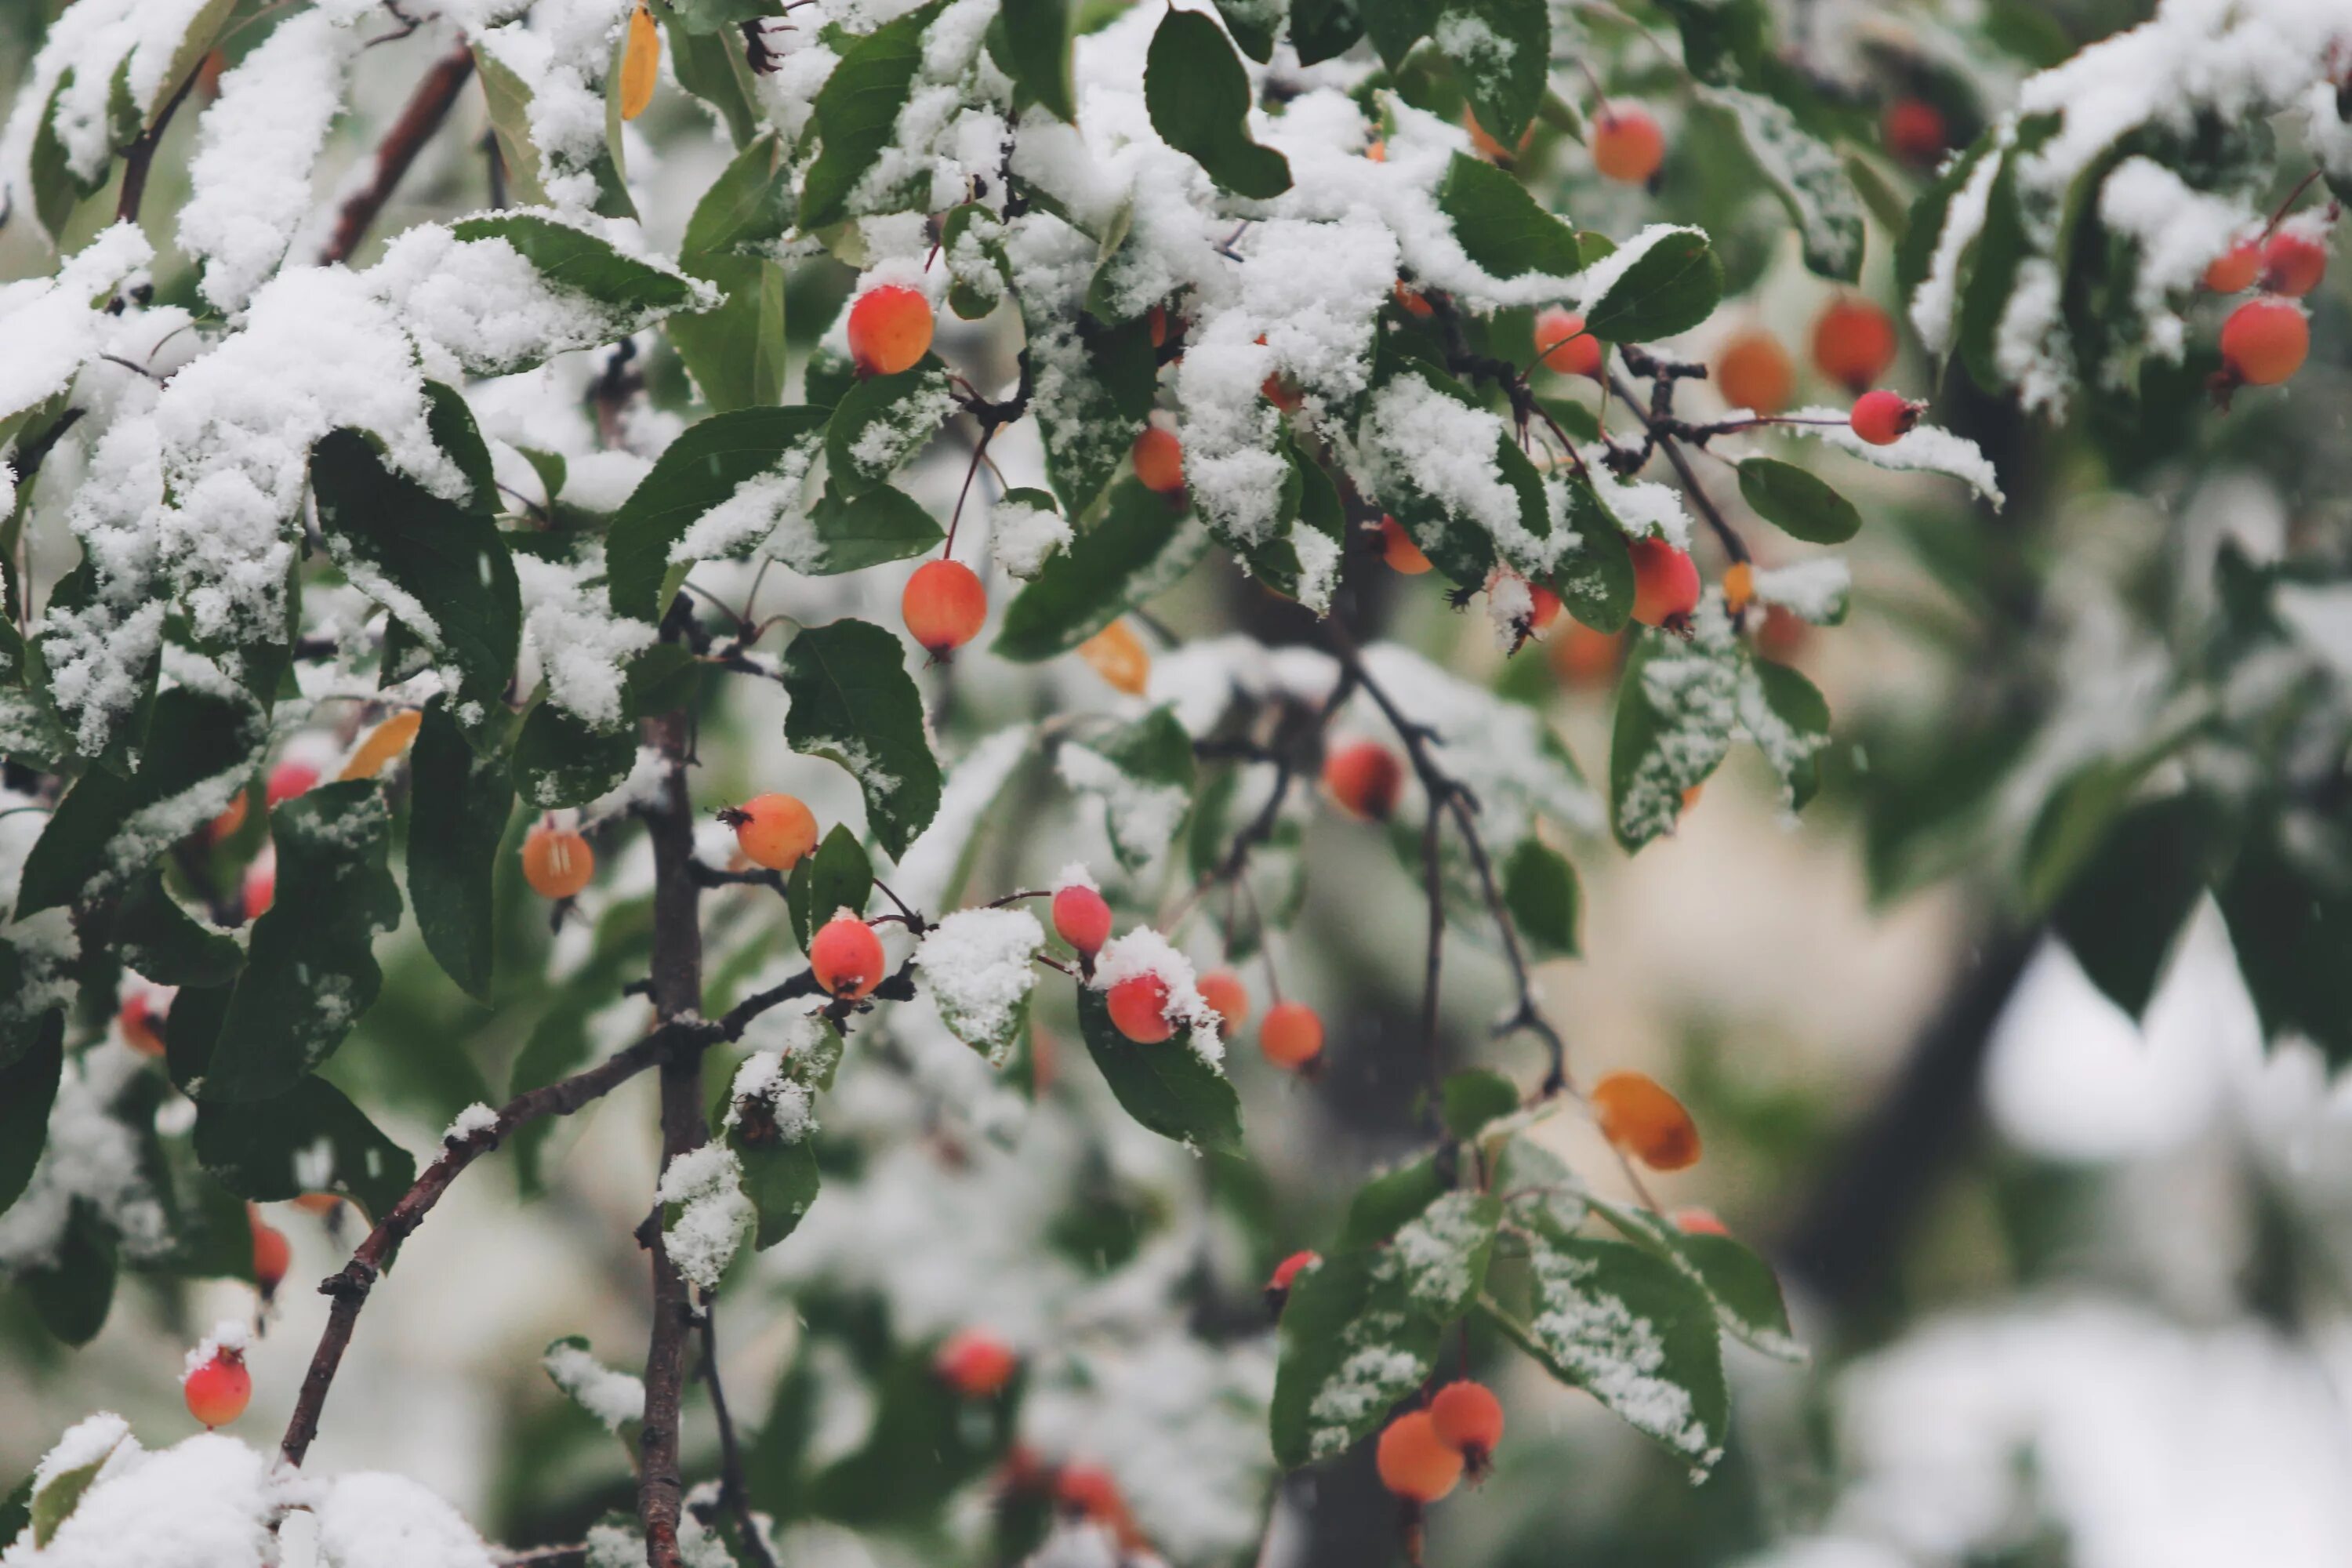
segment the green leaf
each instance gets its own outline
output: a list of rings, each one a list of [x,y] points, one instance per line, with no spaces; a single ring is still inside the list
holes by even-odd
[[[1247,74],[1222,30],[1203,14],[1171,9],[1163,15],[1149,47],[1145,74],[1145,100],[1153,128],[1169,145],[1196,159],[1220,186],[1245,198],[1270,199],[1291,188],[1291,175],[1286,157],[1253,140],[1246,121],[1253,100]]]
[[[783,681],[791,704],[786,721],[786,742],[798,752],[827,756],[852,773],[865,796],[870,832],[894,859],[902,856],[912,838],[932,821],[940,802],[940,771],[929,746],[920,696],[907,671],[899,638],[870,623],[848,618],[802,631],[785,651]]]
[[[1129,723],[1086,739],[1066,742],[1061,770],[1075,785],[1102,795],[1108,816],[1108,833],[1119,863],[1130,871],[1139,870],[1170,849],[1181,836],[1180,826],[1191,802],[1195,774],[1192,739],[1169,706],[1162,706]]]
[[[1953,201],[1983,158],[1996,147],[1992,138],[1981,138],[1948,163],[1912,205],[1902,237],[1895,251],[1896,286],[1899,296],[1908,299],[1927,279]]]
[[[607,794],[624,783],[635,763],[636,734],[625,729],[607,732],[593,730],[551,702],[541,701],[526,716],[516,740],[511,766],[517,791],[526,806],[541,810],[579,806]]]
[[[818,1516],[864,1529],[936,1531],[936,1518],[953,1494],[1002,1463],[1013,1440],[1020,1400],[1011,1393],[982,1405],[965,1400],[935,1372],[929,1347],[918,1347],[872,1369],[875,1405],[862,1447],[820,1470],[809,1480],[806,1506]]]
[[[717,289],[724,298],[719,307],[698,314],[672,314],[662,326],[706,404],[717,414],[777,405],[783,392],[786,368],[786,274],[781,264],[733,255],[713,255],[686,259],[682,266]]]
[[[959,318],[969,321],[985,318],[1002,302],[1010,279],[1001,243],[1003,227],[996,214],[977,201],[962,203],[950,211],[941,228],[940,252],[949,272],[948,304]]]
[[[1108,510],[1090,529],[1079,533],[1066,552],[1052,558],[1006,606],[992,648],[998,656],[1015,662],[1036,662],[1073,649],[1139,604],[1176,583],[1207,547],[1207,532],[1165,499],[1129,478],[1112,488]]]
[[[194,1139],[197,1157],[208,1172],[236,1195],[256,1202],[285,1202],[310,1192],[335,1192],[356,1201],[373,1221],[383,1217],[415,1181],[415,1165],[411,1154],[385,1136],[340,1089],[312,1075],[275,1097],[230,1104],[209,1099],[199,1100]]]
[[[1694,228],[1656,226],[1616,252],[1611,260],[1636,252],[1586,310],[1588,330],[1607,343],[1651,342],[1685,331],[1705,321],[1721,300],[1724,272],[1704,233]]]
[[[1771,17],[1765,0],[1658,0],[1659,7],[1675,19],[1681,32],[1685,63],[1692,73],[1706,83],[1724,84],[1739,79],[1745,72],[1754,70],[1766,57],[1770,46]]]
[[[1591,1205],[1628,1237],[1685,1272],[1707,1294],[1722,1329],[1763,1353],[1798,1363],[1808,1358],[1795,1339],[1778,1279],[1767,1263],[1743,1245],[1725,1235],[1685,1231],[1670,1218],[1651,1210],[1593,1199]]]
[[[1798,233],[1806,266],[1820,276],[1849,283],[1859,279],[1864,247],[1864,213],[1835,151],[1803,127],[1788,107],[1764,95],[1736,88],[1696,89],[1697,101],[1727,121],[1764,181],[1789,213]]]
[[[681,260],[690,265],[696,259],[731,254],[764,257],[790,233],[796,214],[780,137],[771,131],[752,141],[735,156],[698,202],[681,240]]]
[[[1860,529],[1862,517],[1852,502],[1812,473],[1791,463],[1756,456],[1738,462],[1738,482],[1742,497],[1758,514],[1790,536],[1812,543],[1835,544],[1852,538]]]
[[[34,1477],[28,1475],[4,1498],[0,1498],[0,1541],[13,1542],[30,1526],[30,1505]]]
[[[478,715],[500,708],[516,668],[522,617],[517,575],[506,545],[489,519],[442,500],[385,467],[364,436],[339,429],[318,442],[310,462],[312,489],[328,550],[358,589],[381,602],[425,648],[455,664],[459,675],[457,704]]]
[[[493,963],[494,869],[514,800],[514,784],[504,760],[492,752],[477,754],[438,699],[425,709],[412,760],[411,813],[405,848],[409,897],[425,945],[449,977],[476,999],[488,1003]]]
[[[1418,41],[1428,35],[1435,20],[1435,0],[1358,0],[1363,15],[1364,30],[1387,70],[1395,74]]]
[[[1368,1179],[1354,1195],[1336,1245],[1342,1251],[1363,1248],[1389,1242],[1404,1224],[1423,1212],[1449,1189],[1433,1155],[1424,1155]]]
[[[2054,133],[2060,117],[2053,114],[2031,116],[2019,122],[2015,140],[2002,156],[1988,195],[1981,226],[1968,256],[1957,325],[1957,351],[1979,386],[1994,390],[2010,385],[1997,361],[1996,342],[2025,257],[2033,247],[2020,186],[2019,166]]]
[[[869,858],[855,834],[845,825],[836,824],[814,852],[793,866],[786,883],[787,908],[796,942],[805,952],[814,931],[842,908],[862,916],[871,898],[874,880]]]
[[[112,943],[126,966],[157,984],[200,987],[225,984],[233,979],[245,959],[244,951],[232,937],[197,922],[166,890],[160,874],[151,874],[133,883],[117,905],[111,933]]]
[[[1302,66],[1315,65],[1346,53],[1364,34],[1364,21],[1357,0],[1290,0],[1289,34]]]
[[[1035,101],[1060,121],[1075,125],[1076,113],[1071,70],[1071,10],[1069,0],[1004,0],[1002,9],[1003,46],[997,55],[1007,75]]]
[[[1578,955],[1577,923],[1580,894],[1574,870],[1566,858],[1533,836],[1520,839],[1503,868],[1505,902],[1519,932],[1538,957],[1572,957]]]
[[[55,129],[60,103],[75,79],[75,70],[69,66],[61,74],[37,121],[29,156],[29,172],[34,192],[36,216],[54,243],[62,235],[79,202],[96,193],[105,183],[107,171],[102,169],[94,180],[86,181],[73,170],[69,154]]]
[[[1687,1274],[1649,1251],[1627,1242],[1553,1237],[1538,1234],[1531,1238],[1528,1260],[1536,1295],[1533,1320],[1525,1325],[1495,1311],[1495,1323],[1564,1381],[1585,1389],[1622,1418],[1687,1462],[1702,1477],[1720,1459],[1728,1431],[1728,1404],[1716,1312],[1707,1296]]]
[[[1465,1069],[1448,1076],[1442,1086],[1441,1101],[1442,1120],[1449,1136],[1461,1141],[1475,1139],[1490,1122],[1516,1113],[1521,1106],[1517,1087],[1504,1075],[1486,1069]]]
[[[666,29],[673,68],[680,87],[716,110],[726,121],[732,144],[741,149],[754,140],[761,127],[761,115],[754,103],[753,77],[740,36],[732,31],[703,32],[683,25]],[[699,0],[671,0],[672,16],[695,8]]]
[[[25,1192],[47,1142],[47,1121],[61,1078],[64,1013],[54,1009],[46,1014],[31,1047],[0,1071],[0,1212],[5,1212]]]
[[[1033,359],[1054,369],[1033,388],[1032,407],[1045,439],[1047,477],[1067,516],[1081,520],[1123,466],[1153,403],[1156,364],[1146,312],[1121,325],[1107,326],[1081,310],[1081,298],[1074,289],[1066,298],[1038,286],[1034,275],[1017,296]]]
[[[1817,754],[1827,740],[1832,719],[1825,698],[1803,675],[1786,665],[1742,655],[1740,721],[1782,781],[1787,808],[1795,812],[1809,804],[1818,788]],[[1751,680],[1754,696],[1760,700],[1749,700]]]
[[[897,374],[870,376],[856,383],[835,407],[824,437],[830,483],[850,495],[883,482],[934,439],[954,406],[944,368],[929,355],[920,364]]]
[[[1568,523],[1578,533],[1579,544],[1543,581],[1560,599],[1571,616],[1585,626],[1608,634],[1621,630],[1630,620],[1635,584],[1628,541],[1588,479],[1570,474],[1554,480],[1566,486]]]
[[[1129,1040],[1111,1024],[1104,992],[1082,984],[1077,998],[1079,1024],[1089,1052],[1120,1105],[1139,1124],[1162,1136],[1202,1151],[1239,1153],[1242,1130],[1237,1095],[1222,1071],[1192,1047],[1191,1028],[1181,1028],[1167,1041],[1144,1046]]]
[[[796,406],[747,408],[719,414],[695,424],[672,441],[612,519],[606,542],[607,592],[615,613],[656,623],[665,606],[660,593],[673,551],[696,521],[736,495],[740,486],[766,475],[780,475],[793,482],[806,471],[830,416],[824,408]],[[743,551],[758,545],[760,538],[742,542]]]
[[[698,291],[688,278],[620,251],[600,236],[547,216],[511,210],[462,220],[452,226],[452,234],[460,241],[504,239],[527,259],[551,286],[585,295],[639,325],[698,304]],[[629,329],[625,324],[610,334],[616,337]]]
[[[425,384],[428,404],[428,429],[436,446],[455,462],[469,481],[470,492],[465,510],[484,517],[496,517],[502,510],[491,455],[462,393],[445,384],[429,380]]]
[[[2352,895],[2334,866],[2304,864],[2308,852],[2282,842],[2263,841],[2249,847],[2225,881],[2216,890],[2240,964],[2267,1036],[2299,1030],[2322,1047],[2331,1064],[2339,1067],[2352,1057],[2352,965],[2344,961],[2352,949]]]
[[[808,516],[810,538],[777,558],[804,575],[835,574],[922,554],[940,543],[944,536],[936,519],[919,502],[894,486],[883,485],[846,497],[830,481]]]
[[[258,764],[268,729],[259,708],[241,692],[175,687],[156,696],[138,772],[127,779],[101,767],[90,768],[66,795],[26,858],[18,892],[16,918],[110,890],[152,865],[186,832],[226,809]]]
[[[115,1234],[85,1200],[75,1199],[54,1257],[43,1266],[17,1273],[15,1282],[32,1302],[37,1316],[52,1335],[68,1345],[79,1347],[96,1338],[109,1313],[118,1271]]]
[[[1486,161],[1456,153],[1436,193],[1437,205],[1453,226],[1456,239],[1473,262],[1499,279],[1529,275],[1565,277],[1581,270],[1580,254],[1574,229],[1540,205],[1516,178]]]
[[[1446,55],[1481,126],[1505,146],[1516,145],[1531,123],[1545,93],[1552,53],[1550,13],[1544,0],[1452,0],[1439,12],[1432,30],[1440,49]]]
[[[1406,1308],[1401,1279],[1382,1268],[1383,1255],[1366,1250],[1329,1256],[1296,1277],[1284,1307],[1279,1326],[1280,1353],[1268,1417],[1273,1451],[1278,1463],[1289,1469],[1343,1452],[1382,1423],[1391,1406],[1419,1387],[1433,1369],[1444,1326]]]
[[[320,785],[278,806],[270,815],[278,863],[275,901],[253,925],[246,967],[235,984],[210,1058],[194,1091],[199,1100],[250,1102],[282,1096],[333,1051],[375,999],[382,975],[371,951],[374,936],[400,922],[401,897],[386,866],[390,823],[383,795],[370,780]]]
[[[2221,826],[2211,805],[2201,795],[2187,793],[2130,805],[2070,880],[2052,910],[2053,925],[2095,984],[2135,1020],[2144,1014],[2177,939],[2209,881]]]
[[[725,1145],[736,1153],[742,1171],[742,1189],[757,1211],[754,1248],[763,1251],[793,1234],[819,1194],[821,1180],[814,1137],[804,1132],[787,1138],[775,1131],[772,1116],[763,1122],[757,1114],[746,1114],[724,1131]]]
[[[1648,632],[1638,638],[1620,679],[1612,742],[1612,820],[1618,841],[1630,852],[1673,828],[1681,815],[1683,794],[1710,774],[1730,748],[1740,668],[1728,626],[1717,600],[1702,602],[1698,635],[1686,646],[1664,632]]]
[[[127,1426],[118,1425],[115,1434],[103,1448],[90,1453],[80,1462],[41,1478],[37,1488],[28,1494],[27,1521],[35,1549],[47,1545],[70,1516],[99,1474],[130,1434]]]
[[[798,217],[803,232],[827,227],[848,217],[850,194],[890,142],[921,60],[921,37],[940,9],[941,0],[932,2],[883,26],[863,38],[847,41],[841,58],[813,101],[811,127],[820,143],[820,153],[804,176]]]

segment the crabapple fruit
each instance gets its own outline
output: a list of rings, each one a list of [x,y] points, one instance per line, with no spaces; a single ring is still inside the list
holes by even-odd
[[[934,315],[929,300],[919,289],[901,285],[885,284],[866,290],[852,306],[845,324],[849,351],[856,366],[863,374],[893,375],[914,367],[929,351],[934,333]]]
[[[1916,426],[1926,405],[1904,398],[1900,394],[1884,388],[1864,393],[1852,406],[1849,418],[1850,428],[1861,440],[1874,446],[1891,446]]]
[[[1444,1499],[1460,1480],[1465,1465],[1463,1454],[1439,1438],[1430,1411],[1415,1410],[1397,1417],[1382,1431],[1376,1447],[1376,1467],[1383,1486],[1391,1493],[1414,1503],[1426,1504]]]
[[[2234,244],[2209,263],[2202,277],[2203,288],[2218,294],[2235,294],[2252,287],[2262,268],[2264,248],[2259,240],[2250,239]]]
[[[1621,634],[1601,632],[1580,623],[1572,624],[1565,636],[1553,638],[1549,645],[1549,659],[1555,676],[1565,685],[1583,688],[1606,684],[1614,674],[1622,644]]]
[[[867,923],[844,910],[819,930],[810,942],[808,955],[812,970],[821,988],[836,998],[854,1000],[865,997],[881,982],[886,960],[880,940]]]
[[[1391,515],[1382,514],[1380,526],[1382,554],[1385,563],[1402,575],[1421,575],[1432,570],[1433,564],[1407,531]]]
[[[1078,646],[1077,653],[1102,679],[1116,689],[1131,696],[1142,696],[1148,686],[1151,662],[1150,653],[1124,618],[1114,622]]]
[[[164,1016],[154,1009],[146,992],[135,992],[123,1000],[118,1014],[118,1022],[127,1046],[137,1054],[152,1058],[163,1057],[166,1048],[163,1030]]]
[[[1110,1021],[1122,1036],[1137,1044],[1156,1044],[1169,1039],[1174,1032],[1174,1022],[1168,1016],[1169,987],[1161,977],[1151,973],[1125,977],[1109,988],[1105,1000]]]
[[[2239,306],[2225,321],[2220,334],[2220,353],[2229,374],[2242,384],[2273,385],[2290,378],[2305,360],[2309,346],[2309,323],[2301,307],[2283,299],[2259,298]]]
[[[252,1244],[252,1263],[256,1280],[265,1298],[271,1295],[286,1277],[291,1264],[291,1246],[286,1235],[265,1221],[252,1205],[248,1205]]]
[[[1599,1128],[1610,1142],[1655,1170],[1670,1173],[1693,1165],[1700,1156],[1700,1138],[1694,1121],[1677,1099],[1646,1074],[1622,1070],[1606,1075],[1591,1089],[1590,1100]]]
[[[1019,1368],[1019,1357],[1010,1346],[983,1330],[965,1329],[954,1333],[940,1346],[932,1364],[938,1376],[967,1399],[988,1399],[1003,1390]]]
[[[1239,976],[1230,970],[1219,970],[1202,977],[1196,984],[1205,1003],[1218,1015],[1220,1036],[1229,1038],[1245,1024],[1251,1012],[1247,989]]]
[[[1146,488],[1160,494],[1171,494],[1183,489],[1182,452],[1180,441],[1173,433],[1154,425],[1144,428],[1136,437],[1129,453],[1136,477]]]
[[[2327,252],[2320,239],[2300,230],[2287,229],[2273,234],[2263,252],[2262,286],[2274,293],[2293,297],[2305,296],[2323,279],[2327,265]]]
[[[1093,887],[1073,882],[1055,890],[1051,902],[1051,917],[1055,931],[1085,958],[1091,960],[1109,938],[1113,921],[1112,912],[1105,898]]]
[[[1764,416],[1777,414],[1788,406],[1793,395],[1794,374],[1793,363],[1777,338],[1767,332],[1755,331],[1739,333],[1727,342],[1717,354],[1712,374],[1718,391],[1727,405],[1746,408]]]
[[[738,806],[718,813],[719,820],[734,828],[740,851],[754,864],[770,870],[787,872],[816,847],[819,837],[817,822],[809,807],[797,797],[782,793],[769,793],[753,797]]]
[[[1559,374],[1601,379],[1605,350],[1599,339],[1587,331],[1585,317],[1559,307],[1550,307],[1538,313],[1533,331],[1540,363],[1547,368]]]
[[[1435,1394],[1428,1408],[1438,1440],[1463,1454],[1474,1470],[1480,1468],[1499,1443],[1505,1426],[1504,1412],[1497,1397],[1485,1384],[1465,1378],[1445,1385]]]
[[[1277,1264],[1269,1279],[1266,1289],[1269,1293],[1287,1293],[1300,1273],[1322,1261],[1320,1255],[1313,1249],[1294,1252]]]
[[[184,1380],[184,1394],[190,1415],[209,1430],[235,1421],[247,1406],[251,1392],[251,1378],[240,1351],[224,1347],[205,1362],[187,1373]]]
[[[1811,354],[1820,372],[1858,395],[1871,387],[1895,357],[1897,344],[1894,322],[1887,313],[1871,302],[1846,295],[1834,299],[1816,321],[1811,338]]]
[[[1299,1002],[1284,1001],[1270,1008],[1259,1026],[1259,1043],[1268,1061],[1288,1071],[1307,1070],[1321,1056],[1324,1036],[1322,1022],[1312,1008]]]
[[[537,893],[551,900],[569,899],[583,890],[593,877],[595,861],[593,850],[580,833],[541,825],[528,833],[520,853],[525,882]]]
[[[1661,538],[1653,537],[1633,541],[1630,547],[1635,586],[1632,617],[1644,626],[1661,626],[1689,615],[1700,601],[1701,584],[1698,571],[1689,553]]]
[[[941,558],[925,563],[908,578],[901,596],[902,619],[911,637],[936,658],[942,658],[975,637],[985,619],[987,608],[986,590],[975,573],[959,562]]]
[[[1892,101],[1885,109],[1882,121],[1882,137],[1888,151],[1895,157],[1915,166],[1932,167],[1948,149],[1949,133],[1945,115],[1935,105],[1916,97],[1904,97]]]
[[[1328,791],[1343,808],[1362,820],[1385,820],[1394,811],[1402,791],[1404,768],[1392,751],[1374,742],[1361,741],[1340,747],[1327,756],[1322,778]]]
[[[1655,120],[1640,109],[1606,110],[1592,117],[1589,144],[1595,167],[1606,178],[1627,184],[1643,184],[1655,174],[1663,161],[1665,150],[1663,133]]]

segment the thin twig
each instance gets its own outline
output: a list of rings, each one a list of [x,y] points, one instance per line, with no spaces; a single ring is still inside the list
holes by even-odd
[[[1706,495],[1685,455],[1673,436],[1662,429],[1652,415],[1644,411],[1632,386],[1613,370],[1610,374],[1610,384],[1644,427],[1646,435],[1662,449],[1684,483],[1685,490],[1734,563],[1746,563],[1752,559],[1748,546]]]
[[[471,48],[462,42],[427,71],[404,110],[377,149],[373,178],[344,203],[331,237],[319,260],[328,266],[349,261],[419,153],[443,121],[458,93],[475,69]]]
[[[185,99],[202,70],[200,66],[190,70],[158,113],[153,123],[145,129],[126,152],[116,215],[117,222],[137,223],[152,159],[163,135],[178,107]]]
[[[719,1369],[715,1331],[715,1301],[708,1292],[702,1297],[699,1327],[701,1342],[703,1379],[709,1392],[720,1441],[720,1501],[736,1514],[744,1545],[759,1568],[779,1568],[751,1510],[740,1442],[730,1413]]]

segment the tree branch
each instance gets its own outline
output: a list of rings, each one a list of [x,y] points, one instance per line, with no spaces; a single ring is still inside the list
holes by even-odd
[[[1674,437],[1662,427],[1660,420],[1643,410],[1632,384],[1612,371],[1610,375],[1610,385],[1643,424],[1649,441],[1663,451],[1680,478],[1688,495],[1734,562],[1743,563],[1752,558],[1744,540],[1729,524],[1705,491],[1687,458]],[[1660,387],[1671,387],[1671,380],[1660,380]]]
[[[353,255],[424,145],[439,127],[475,68],[470,46],[461,42],[425,74],[404,109],[385,135],[377,151],[373,178],[343,204],[331,238],[319,258],[322,266],[346,262]]]
[[[709,1392],[719,1434],[721,1453],[720,1502],[735,1513],[743,1544],[758,1568],[780,1568],[757,1523],[751,1504],[739,1437],[728,1406],[719,1369],[715,1332],[715,1301],[706,1293],[700,1315],[701,1373]]]
[[[192,68],[160,110],[153,124],[144,130],[125,153],[123,174],[119,193],[116,221],[137,223],[152,159],[173,115],[193,87],[200,71],[200,68]]]

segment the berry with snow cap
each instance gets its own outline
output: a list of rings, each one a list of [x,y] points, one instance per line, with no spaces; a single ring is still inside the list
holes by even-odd
[[[1849,416],[1849,426],[1859,439],[1874,446],[1891,446],[1916,426],[1926,405],[1889,390],[1878,389],[1863,394],[1853,404]]]

